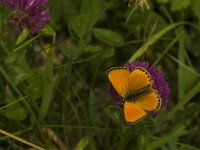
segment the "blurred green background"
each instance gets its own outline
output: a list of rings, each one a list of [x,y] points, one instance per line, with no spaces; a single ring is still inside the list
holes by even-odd
[[[0,5],[0,129],[4,130],[49,150],[59,149],[64,150],[68,149],[79,150],[150,150],[154,149],[167,150],[200,150],[200,49],[200,0],[148,0],[150,9],[143,8],[132,6],[128,7],[128,2],[121,0],[49,0],[48,4],[52,17],[48,27],[37,35],[30,34],[19,42],[19,33],[16,27],[7,22],[11,12]],[[171,91],[168,104],[165,109],[160,109],[156,120],[150,116],[139,123],[132,125],[123,121],[123,109],[112,105],[113,101],[109,94],[106,72],[110,67],[120,66],[136,60],[147,60],[165,72],[165,76],[170,85]],[[0,149],[28,149],[28,146],[4,135],[0,134]]]

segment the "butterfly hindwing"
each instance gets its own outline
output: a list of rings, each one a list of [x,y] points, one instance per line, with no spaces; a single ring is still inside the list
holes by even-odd
[[[143,110],[133,102],[125,102],[124,105],[124,110],[125,120],[130,123],[135,123],[141,120],[147,116],[147,115],[146,111]]]
[[[135,105],[136,105],[142,109],[148,111],[154,111],[159,109],[161,105],[161,99],[159,95],[156,90],[152,90],[151,92],[145,95],[140,97],[135,101]]]
[[[120,96],[125,97],[126,93],[127,95],[128,88],[128,84],[129,74],[130,74],[128,70],[125,68],[112,68],[107,71],[108,78],[114,88]]]
[[[149,74],[149,73],[143,68],[140,67],[135,69],[131,72],[130,72],[128,84],[128,90],[131,92],[133,92],[145,87],[153,84],[153,83]]]

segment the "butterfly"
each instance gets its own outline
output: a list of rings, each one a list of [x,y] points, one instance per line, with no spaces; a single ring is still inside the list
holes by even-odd
[[[138,67],[131,71],[124,67],[113,67],[108,70],[107,73],[108,78],[111,84],[116,91],[122,98],[124,102],[124,116],[126,121],[130,123],[136,123],[139,121],[143,119],[148,115],[148,111],[154,111],[159,109],[161,105],[161,100],[160,96],[156,90],[152,88],[153,84],[153,80],[152,80],[150,75],[147,70],[141,67]]]

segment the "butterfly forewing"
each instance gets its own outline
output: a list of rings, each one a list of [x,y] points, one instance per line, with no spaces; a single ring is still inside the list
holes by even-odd
[[[153,83],[149,74],[145,69],[141,68],[137,68],[135,69],[130,73],[129,78],[128,85],[128,89],[130,92],[134,92],[150,85],[150,87]]]
[[[129,74],[130,74],[128,70],[125,68],[112,68],[107,71],[108,78],[112,85],[119,95],[123,97],[124,98],[128,91],[128,84]]]

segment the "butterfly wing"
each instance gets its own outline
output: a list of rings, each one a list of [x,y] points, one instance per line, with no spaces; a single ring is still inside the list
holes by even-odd
[[[151,92],[145,95],[140,97],[135,100],[135,105],[136,105],[143,110],[150,111],[154,111],[159,109],[161,105],[161,99],[159,95],[156,90],[152,90]]]
[[[135,69],[130,73],[128,83],[128,91],[133,92],[137,91],[138,90],[153,84],[153,81],[152,81],[150,76],[148,72],[143,68],[137,68]]]
[[[114,88],[118,93],[120,96],[125,97],[126,93],[127,95],[128,87],[128,81],[130,72],[126,69],[128,68],[112,68],[107,71],[108,78]]]
[[[125,102],[124,105],[124,110],[125,120],[130,123],[135,123],[141,120],[147,116],[147,115],[146,111],[143,110],[137,105],[133,102]]]

